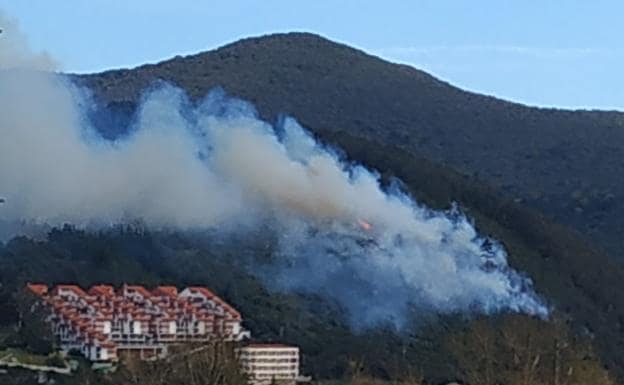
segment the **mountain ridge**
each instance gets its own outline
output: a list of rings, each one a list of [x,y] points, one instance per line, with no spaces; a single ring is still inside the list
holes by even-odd
[[[291,33],[244,39],[212,51],[172,59],[127,70],[113,70],[98,74],[77,76],[77,81],[93,89],[101,103],[115,105],[136,105],[145,91],[157,78],[180,86],[194,99],[202,98],[213,87],[222,87],[230,94],[253,103],[265,120],[274,121],[282,114],[293,116],[315,133],[345,131],[364,138],[382,139],[415,154],[450,166],[467,175],[472,175],[543,212],[556,221],[574,227],[589,240],[617,257],[624,254],[624,242],[619,236],[624,229],[624,184],[613,184],[613,175],[624,173],[624,113],[615,111],[571,110],[532,107],[462,90],[407,65],[389,63],[377,57],[308,33]]]
[[[343,42],[338,42],[317,33],[301,31],[269,33],[261,35],[243,38],[211,49],[166,58],[152,62],[132,66],[115,68],[91,73],[66,73],[73,77],[88,77],[93,75],[102,76],[111,73],[147,69],[177,61],[191,59],[219,51],[235,50],[240,48],[244,49],[246,44],[256,44],[263,41],[270,40],[291,39],[315,41],[322,43],[327,43],[358,52],[371,59],[379,60],[400,67],[404,67],[407,72],[412,72],[425,79],[429,79],[442,85],[470,95],[491,99],[495,101],[517,106],[545,111],[575,112],[606,113],[624,114],[624,111],[613,109],[591,108],[573,108],[550,106],[541,106],[528,103],[510,100],[496,95],[460,87],[447,80],[442,79],[406,63],[394,62],[379,55],[366,52],[365,49],[355,48]]]

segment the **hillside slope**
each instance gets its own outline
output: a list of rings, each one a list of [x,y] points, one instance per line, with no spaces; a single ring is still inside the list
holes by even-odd
[[[619,235],[624,229],[624,183],[618,183],[618,175],[624,174],[624,114],[616,112],[571,111],[532,108],[461,90],[410,67],[391,63],[311,34],[293,33],[242,40],[213,51],[128,70],[119,70],[84,76],[80,80],[93,89],[101,100],[123,110],[136,103],[144,89],[157,79],[163,79],[185,88],[193,98],[201,98],[213,87],[222,86],[229,93],[254,103],[263,117],[273,121],[281,113],[294,116],[304,125],[318,134],[344,132],[364,139],[396,145],[410,153],[449,165],[466,175],[473,175],[542,211],[558,222],[572,226],[616,257],[624,254],[624,240]]]
[[[159,78],[181,86],[194,98],[202,98],[212,87],[221,86],[229,93],[254,103],[264,118],[273,121],[281,114],[292,115],[322,140],[344,149],[348,157],[379,170],[385,178],[399,177],[418,200],[435,207],[445,207],[457,200],[475,221],[481,231],[502,241],[509,251],[511,266],[528,273],[535,280],[536,288],[559,310],[572,318],[578,330],[595,338],[605,360],[624,378],[624,358],[619,354],[624,343],[624,299],[612,294],[624,289],[624,269],[594,246],[599,245],[617,255],[624,248],[618,235],[623,225],[619,218],[624,209],[620,198],[624,192],[624,184],[612,176],[624,171],[624,114],[613,112],[575,112],[532,108],[462,91],[410,67],[392,64],[358,51],[309,34],[287,34],[244,40],[210,52],[128,70],[121,70],[77,77],[78,81],[92,89],[102,108],[118,117],[110,121],[96,121],[104,134],[110,137],[122,134],[144,89]],[[583,241],[577,233],[559,224],[572,225],[594,244]]]

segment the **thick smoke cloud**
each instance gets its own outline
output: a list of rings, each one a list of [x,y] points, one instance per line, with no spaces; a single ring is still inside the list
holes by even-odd
[[[134,123],[133,133],[116,141],[103,140],[87,123],[85,109],[89,99],[60,76],[14,70],[0,74],[0,195],[7,199],[0,209],[4,222],[58,225],[69,222],[81,226],[104,226],[138,220],[153,228],[189,229],[232,228],[240,224],[273,223],[273,229],[279,236],[279,250],[272,264],[255,271],[277,288],[322,293],[337,300],[348,309],[355,324],[366,325],[389,319],[400,324],[410,306],[441,312],[514,310],[543,315],[547,311],[531,290],[530,282],[508,267],[504,250],[495,243],[480,238],[473,227],[458,211],[436,212],[418,205],[398,189],[388,192],[381,188],[378,176],[362,167],[350,167],[314,140],[293,119],[286,119],[278,131],[255,117],[252,107],[240,101],[227,99],[219,91],[208,96],[201,104],[193,105],[180,90],[166,85],[146,95]]]
[[[81,94],[60,78],[40,73],[14,72],[0,75],[0,131],[3,139],[0,143],[0,195],[7,199],[2,209],[3,217],[11,221],[25,221],[57,225],[68,222],[83,226],[112,224],[139,218],[152,226],[182,228],[215,225],[225,217],[235,216],[238,209],[237,191],[233,191],[196,156],[200,149],[178,110],[180,99],[179,93],[171,90],[153,94],[144,104],[137,118],[139,128],[131,140],[123,142],[108,142],[97,139],[97,134],[86,125],[77,102]]]
[[[246,231],[250,226],[262,225],[276,234],[279,246],[270,265],[257,266],[253,271],[275,289],[317,293],[331,297],[348,310],[354,326],[367,326],[390,320],[400,326],[410,308],[438,312],[490,312],[508,310],[546,316],[547,310],[533,291],[529,280],[508,267],[505,252],[497,243],[480,237],[467,219],[454,209],[440,213],[419,205],[398,188],[382,188],[378,175],[362,167],[346,165],[332,152],[318,143],[292,119],[286,119],[276,128],[258,119],[251,105],[228,98],[220,91],[213,92],[200,103],[192,103],[180,89],[163,84],[146,93],[129,134],[114,141],[103,139],[87,120],[92,103],[86,91],[77,88],[61,76],[29,70],[37,66],[26,65],[26,69],[0,70],[0,195],[6,202],[0,205],[0,220],[13,236],[25,226],[71,224],[89,228],[139,221],[153,229]],[[20,58],[21,52],[0,66],[4,68],[15,58],[28,63],[39,61]]]
[[[2,29],[0,36],[0,70],[5,69],[17,68],[46,71],[56,70],[58,65],[47,52],[37,53],[33,52],[29,45],[27,37],[21,30],[17,22],[6,15],[0,9],[0,29]]]

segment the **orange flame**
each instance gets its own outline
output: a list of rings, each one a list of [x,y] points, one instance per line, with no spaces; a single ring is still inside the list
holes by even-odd
[[[372,229],[372,225],[368,222],[362,219],[358,219],[358,223],[363,230],[367,231],[371,231]]]

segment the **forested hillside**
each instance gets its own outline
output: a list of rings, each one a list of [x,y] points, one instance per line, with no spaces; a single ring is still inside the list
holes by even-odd
[[[620,337],[624,312],[624,306],[615,295],[621,285],[623,272],[617,260],[621,249],[621,197],[624,187],[614,176],[624,171],[622,152],[624,115],[616,112],[570,111],[532,108],[460,90],[411,67],[393,64],[314,35],[297,33],[248,39],[199,55],[176,58],[157,64],[78,77],[78,82],[91,88],[105,116],[115,116],[114,122],[98,121],[98,129],[110,138],[125,133],[120,125],[128,124],[143,90],[158,79],[181,86],[194,98],[202,98],[212,87],[223,87],[228,93],[252,102],[264,118],[274,122],[282,113],[294,116],[323,141],[344,150],[349,158],[378,170],[387,177],[397,177],[405,182],[410,192],[422,202],[446,209],[454,200],[474,218],[480,230],[503,242],[509,251],[512,266],[527,273],[534,279],[537,289],[559,310],[571,316],[577,328],[595,337],[606,359],[617,368],[623,368],[618,352],[624,342]]]
[[[359,384],[374,378],[380,381],[397,381],[415,385],[420,378],[434,384],[456,379],[477,380],[479,372],[485,368],[497,370],[496,378],[511,379],[522,372],[520,364],[516,364],[514,350],[525,348],[524,340],[536,342],[521,360],[534,360],[533,354],[543,355],[542,363],[529,374],[544,379],[552,375],[551,364],[574,368],[574,379],[596,376],[597,384],[611,384],[597,379],[606,373],[589,337],[572,333],[566,315],[556,312],[548,322],[526,316],[498,315],[487,317],[465,314],[438,315],[420,313],[416,308],[411,323],[402,330],[397,330],[391,325],[380,325],[375,328],[357,331],[351,329],[343,311],[337,304],[313,295],[283,294],[267,290],[246,268],[253,261],[254,266],[269,258],[274,247],[273,238],[262,230],[243,238],[215,239],[209,232],[192,234],[150,233],[139,227],[121,227],[98,233],[89,233],[68,227],[51,231],[45,242],[17,237],[0,249],[0,279],[3,283],[0,293],[1,320],[0,347],[18,348],[41,353],[41,344],[36,337],[46,334],[27,332],[32,325],[24,324],[18,328],[21,291],[27,281],[55,283],[74,282],[84,286],[105,281],[119,286],[126,281],[152,286],[165,283],[181,286],[207,284],[243,313],[245,326],[253,331],[255,340],[288,342],[300,346],[303,352],[302,371],[318,380],[334,380]],[[55,376],[55,381],[66,384],[100,383],[125,384],[126,364],[117,373],[93,373],[85,367],[71,377]],[[11,375],[21,377],[25,384],[35,383],[35,376],[26,372],[11,371]],[[568,344],[559,361],[555,361],[554,342]],[[491,346],[480,345],[481,338],[487,338]],[[522,382],[506,382],[511,385]]]
[[[26,345],[15,335],[19,316],[16,295],[28,280],[46,283],[75,282],[85,286],[96,282],[209,286],[242,311],[246,324],[259,340],[278,340],[301,345],[304,371],[318,379],[360,379],[369,375],[382,380],[415,381],[421,377],[432,383],[461,379],[489,383],[529,383],[538,377],[550,384],[553,367],[571,375],[587,376],[602,385],[603,362],[613,373],[624,379],[624,300],[617,293],[624,289],[624,271],[617,257],[624,247],[619,236],[624,186],[614,176],[623,171],[624,114],[614,112],[576,112],[538,109],[464,92],[413,68],[390,63],[310,34],[288,34],[249,39],[206,53],[133,69],[73,77],[79,83],[91,89],[98,106],[89,118],[106,138],[113,139],[127,134],[142,93],[159,79],[182,86],[196,100],[215,87],[252,102],[264,119],[273,122],[283,114],[292,115],[325,144],[338,148],[348,162],[360,163],[380,172],[385,183],[397,178],[418,202],[434,208],[448,208],[455,202],[475,223],[480,232],[501,242],[509,253],[509,265],[533,278],[536,290],[553,307],[549,322],[524,316],[456,314],[442,316],[414,310],[412,321],[403,331],[388,325],[362,331],[352,331],[341,306],[317,295],[271,292],[250,272],[250,266],[273,256],[275,235],[260,227],[256,233],[230,239],[212,237],[210,231],[200,233],[155,232],[138,224],[90,233],[70,226],[52,230],[44,241],[20,237],[0,245],[0,320],[5,339],[3,344]],[[495,371],[505,378],[475,377],[482,372]],[[486,361],[472,362],[468,357],[481,354]],[[568,379],[572,383],[584,384],[588,377]],[[541,341],[544,343],[523,344],[519,341]],[[564,351],[558,348],[565,345],[575,349]]]
[[[242,40],[216,50],[128,70],[118,70],[83,76],[78,79],[91,88],[102,103],[122,113],[133,108],[146,88],[159,79],[179,85],[194,98],[202,98],[213,87],[223,87],[228,93],[253,103],[267,120],[274,121],[279,114],[291,115],[317,134],[344,133],[374,142],[396,145],[413,155],[448,165],[464,174],[472,176],[543,212],[557,222],[572,226],[593,243],[608,250],[616,259],[624,254],[624,241],[620,235],[624,229],[624,185],[617,176],[624,174],[624,114],[619,112],[579,111],[533,108],[461,90],[409,66],[393,64],[351,48],[311,34],[291,33]],[[110,134],[119,133],[119,126],[108,126]]]
[[[274,238],[262,228],[255,234],[229,239],[213,238],[210,233],[192,234],[151,233],[140,227],[119,228],[95,234],[68,228],[52,231],[45,242],[17,238],[5,244],[0,253],[0,280],[3,284],[3,325],[13,325],[18,316],[12,303],[14,294],[29,280],[51,283],[72,282],[87,285],[97,282],[121,283],[125,281],[151,285],[160,283],[209,285],[243,311],[248,326],[259,340],[279,340],[299,344],[305,352],[304,367],[309,373],[321,378],[342,378],[350,375],[353,365],[357,364],[365,374],[387,379],[398,378],[408,373],[420,373],[433,382],[462,377],[465,368],[457,363],[453,352],[447,348],[448,340],[469,326],[473,314],[442,315],[415,313],[412,325],[399,332],[390,327],[358,332],[351,330],[343,312],[337,304],[309,295],[287,295],[268,291],[246,268],[253,259],[255,263],[271,256]],[[624,306],[612,292],[622,285],[622,269],[605,256],[594,252],[565,229],[503,197],[479,183],[421,159],[415,159],[393,147],[374,146],[378,151],[364,151],[372,144],[347,137],[326,138],[341,142],[350,153],[367,163],[377,165],[385,178],[401,177],[422,203],[437,207],[447,207],[452,199],[462,202],[462,208],[475,218],[481,230],[504,242],[510,253],[511,264],[534,278],[537,290],[555,308],[555,316],[567,321],[574,331],[597,347],[599,356],[619,374],[620,327]],[[489,322],[497,323],[495,316]]]

